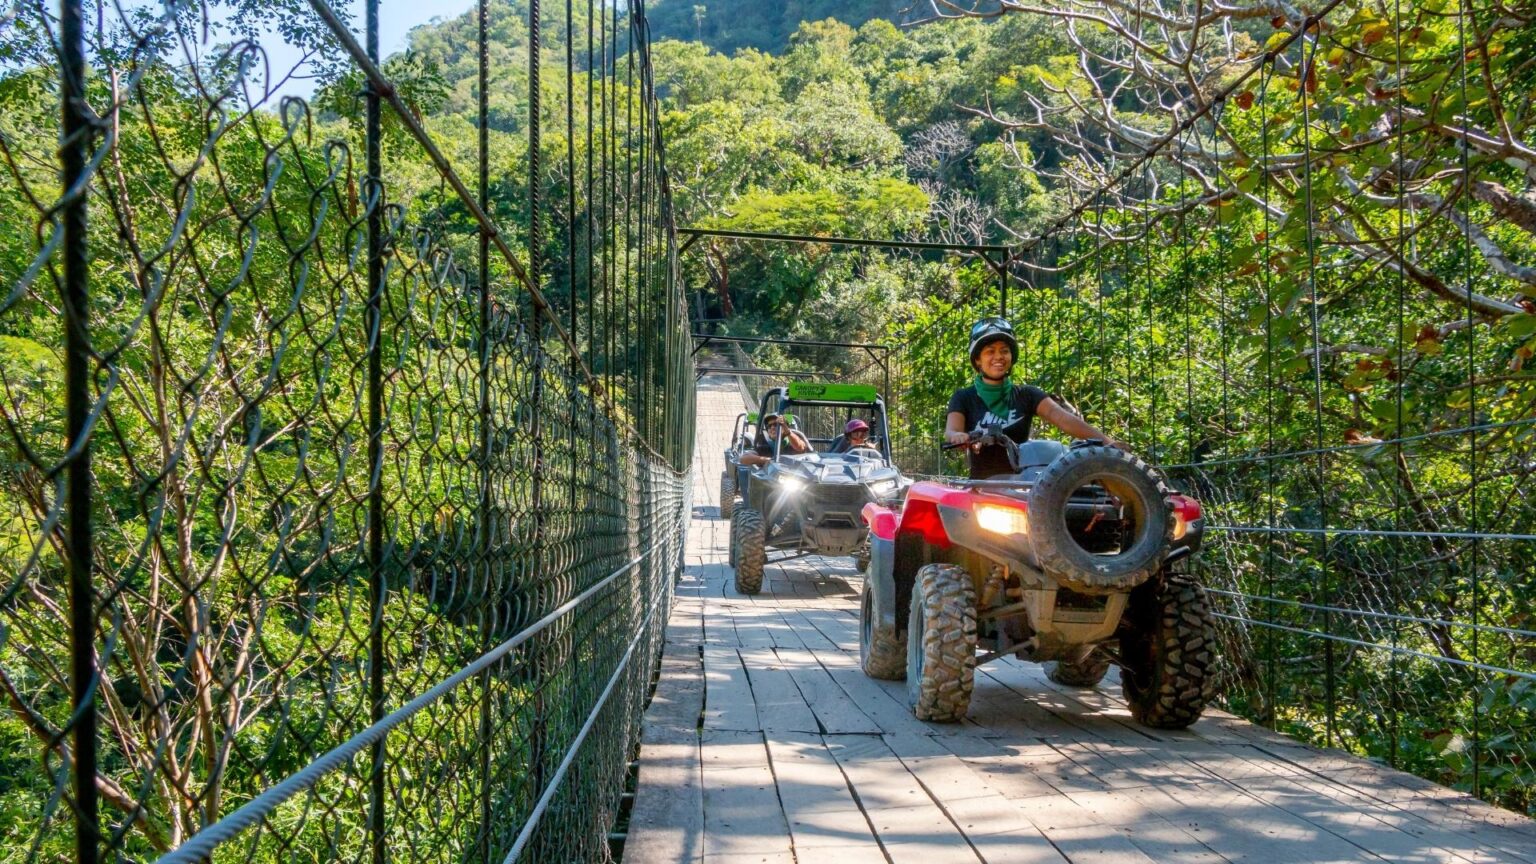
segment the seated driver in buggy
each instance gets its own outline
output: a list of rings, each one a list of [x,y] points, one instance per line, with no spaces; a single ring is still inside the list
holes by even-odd
[[[848,421],[845,426],[843,434],[834,439],[827,452],[834,454],[845,453],[854,448],[867,448],[875,446],[869,442],[870,425],[865,421],[857,417]]]
[[[775,443],[780,437],[784,438],[782,452],[796,454],[812,452],[812,447],[808,440],[799,432],[789,427],[780,414],[770,413],[764,416],[761,426],[761,436],[753,451],[741,454],[740,463],[744,465],[767,465],[773,461],[775,452]]]
[[[971,386],[956,390],[949,401],[945,435],[946,442],[959,447],[970,443],[969,431],[981,427],[996,427],[1016,443],[1021,444],[1029,439],[1033,419],[1037,416],[1074,438],[1102,440],[1105,444],[1125,450],[1126,446],[1063,407],[1042,390],[1030,385],[1015,385],[1009,380],[1017,353],[1017,342],[1011,325],[1001,317],[980,319],[971,329],[969,355],[975,375]],[[972,446],[969,456],[970,479],[984,479],[1014,473],[1005,446],[978,443]]]

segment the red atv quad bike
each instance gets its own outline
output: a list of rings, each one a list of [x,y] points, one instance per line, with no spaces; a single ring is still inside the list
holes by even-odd
[[[906,681],[917,718],[948,723],[962,719],[970,706],[975,666],[1008,655],[1043,663],[1052,682],[1073,687],[1095,687],[1112,663],[1120,667],[1124,694],[1135,720],[1156,728],[1184,728],[1199,718],[1212,691],[1216,643],[1212,615],[1204,588],[1186,569],[1203,533],[1199,502],[1170,491],[1156,472],[1135,456],[1091,441],[1067,446],[1046,439],[1017,445],[999,432],[972,432],[972,443],[1006,446],[1015,474],[984,480],[949,479],[913,484],[900,508],[870,504],[862,511],[871,533],[871,554],[862,599],[860,647],[863,670],[872,677]]]

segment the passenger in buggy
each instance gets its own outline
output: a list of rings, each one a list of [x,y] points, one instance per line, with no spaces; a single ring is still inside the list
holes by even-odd
[[[870,428],[869,424],[861,419],[855,418],[848,421],[842,434],[833,441],[827,452],[835,454],[845,453],[854,448],[872,446],[869,440]]]
[[[742,465],[765,465],[773,462],[775,451],[775,443],[780,437],[784,438],[782,452],[798,454],[812,451],[811,445],[801,433],[788,427],[782,416],[776,413],[770,413],[764,416],[761,426],[763,436],[756,445],[753,452],[744,454],[739,458]]]

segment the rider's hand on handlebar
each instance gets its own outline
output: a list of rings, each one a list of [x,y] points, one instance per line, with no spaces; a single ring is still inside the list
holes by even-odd
[[[946,443],[955,446],[963,446],[971,442],[970,434],[966,432],[946,431],[945,438]]]

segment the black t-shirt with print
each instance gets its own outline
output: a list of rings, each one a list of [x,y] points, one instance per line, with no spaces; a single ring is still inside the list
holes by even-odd
[[[1008,417],[999,417],[992,413],[973,385],[954,391],[948,406],[948,412],[959,412],[965,417],[965,431],[973,430],[980,425],[991,427],[1002,426],[1001,430],[1017,443],[1029,440],[1032,423],[1039,405],[1049,395],[1033,385],[1013,386]],[[970,453],[969,461],[971,479],[983,479],[1001,474],[1013,473],[1006,450],[998,446],[989,446]]]

